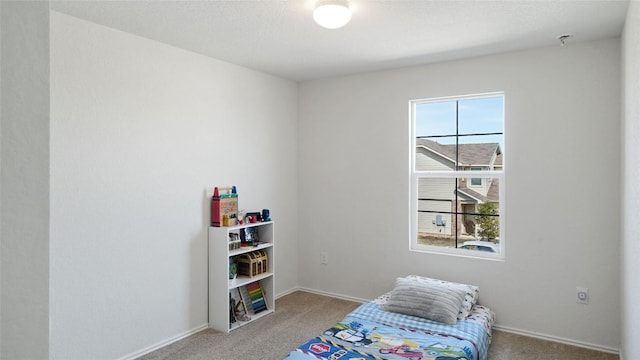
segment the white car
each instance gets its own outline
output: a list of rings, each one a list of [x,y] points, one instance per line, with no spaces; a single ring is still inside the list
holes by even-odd
[[[476,250],[489,252],[498,253],[500,252],[500,246],[501,245],[486,241],[467,241],[457,246],[461,249]]]
[[[349,328],[343,329],[335,327],[325,331],[324,334],[328,336],[332,336],[345,341],[352,343],[357,347],[371,344],[372,340],[366,338],[366,335],[359,331],[354,329]]]

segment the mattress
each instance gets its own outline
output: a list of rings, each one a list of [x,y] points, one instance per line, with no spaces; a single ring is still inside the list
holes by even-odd
[[[286,360],[333,359],[391,359],[434,360],[486,360],[488,348],[491,341],[491,330],[496,317],[492,310],[482,305],[474,305],[469,316],[463,320],[458,320],[456,324],[450,325],[413,316],[390,312],[382,309],[390,294],[385,294],[370,302],[363,304],[347,315],[341,321],[318,336],[301,345],[287,356]]]

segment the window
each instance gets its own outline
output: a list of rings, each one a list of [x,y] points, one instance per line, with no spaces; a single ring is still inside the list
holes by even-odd
[[[494,258],[501,258],[504,250],[503,222],[499,221],[503,213],[504,193],[504,93],[493,93],[481,95],[411,101],[412,142],[411,146],[412,162],[411,171],[412,231],[411,249],[416,250]]]
[[[473,186],[482,186],[482,179],[480,178],[471,178],[470,183]],[[473,171],[480,171],[483,169],[480,167],[471,167],[470,170]]]

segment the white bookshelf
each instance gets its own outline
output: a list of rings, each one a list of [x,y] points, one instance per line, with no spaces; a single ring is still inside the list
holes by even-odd
[[[274,226],[273,221],[269,221],[226,227],[209,227],[209,327],[222,332],[227,332],[257,320],[275,311],[274,294]],[[250,320],[230,323],[229,294],[238,290],[244,290],[244,286],[255,281],[259,281],[267,308],[259,313],[253,313],[250,299],[245,299],[245,304],[249,310]],[[229,279],[229,268],[230,258],[258,250],[263,250],[267,253],[268,271],[251,277],[242,275],[238,275],[235,279]],[[229,244],[230,233],[239,234],[241,230],[254,227],[260,242],[259,246],[241,248],[230,250]]]

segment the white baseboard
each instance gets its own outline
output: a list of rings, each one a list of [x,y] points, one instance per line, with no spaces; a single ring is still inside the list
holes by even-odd
[[[302,291],[320,295],[351,301],[361,303],[365,303],[371,300],[366,299],[358,298],[336,293],[327,292],[319,290],[302,287],[295,287],[277,295],[276,299],[283,296],[287,295],[296,291]]]
[[[132,360],[169,345],[208,328],[208,323],[206,323],[190,330],[167,339],[135,352],[122,357],[116,360]],[[316,290],[299,287],[295,287],[276,295],[276,299],[297,291],[303,291],[320,295],[362,303],[369,301],[367,300],[361,299],[338,294],[324,292]]]
[[[565,344],[597,351],[620,355],[620,350],[618,349],[588,343],[559,337],[518,329],[503,326],[499,325],[494,325],[493,328],[494,329],[515,334],[549,341]]]
[[[301,289],[297,288],[299,287],[295,287],[290,289],[275,295],[274,297],[276,300],[281,297],[288,295]]]
[[[197,327],[175,336],[159,342],[148,347],[125,356],[118,359],[119,360],[132,360],[154,351],[169,345],[185,338],[208,328],[208,324],[204,324]]]
[[[549,335],[518,329],[498,325],[494,325],[494,329],[515,334],[579,347],[619,355],[622,360],[620,349],[612,348]],[[146,348],[120,358],[117,360],[132,360],[149,353],[169,345],[208,328],[208,324],[204,324],[183,333],[159,342]],[[297,291],[301,291],[360,303],[364,303],[370,300],[329,292],[302,287],[295,287],[278,294],[274,297],[277,299]]]

